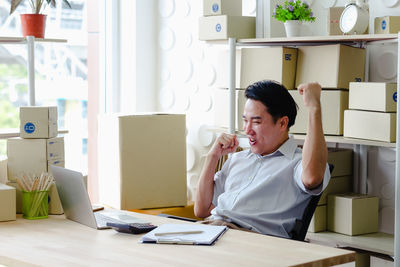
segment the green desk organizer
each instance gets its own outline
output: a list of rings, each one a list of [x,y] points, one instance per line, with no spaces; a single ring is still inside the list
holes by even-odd
[[[48,192],[50,191],[22,191],[22,208],[23,218],[28,219],[41,219],[48,218]]]

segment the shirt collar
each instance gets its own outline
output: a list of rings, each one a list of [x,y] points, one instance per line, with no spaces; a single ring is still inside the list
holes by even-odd
[[[284,142],[276,151],[270,154],[263,156],[257,154],[255,155],[259,158],[273,157],[274,156],[282,155],[288,158],[289,159],[293,159],[295,152],[297,148],[297,145],[293,137],[289,135],[289,139]]]

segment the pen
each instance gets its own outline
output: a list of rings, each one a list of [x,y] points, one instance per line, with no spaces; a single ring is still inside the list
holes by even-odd
[[[157,236],[172,235],[191,234],[199,234],[204,232],[202,231],[184,231],[180,232],[166,232],[156,233],[153,235]]]

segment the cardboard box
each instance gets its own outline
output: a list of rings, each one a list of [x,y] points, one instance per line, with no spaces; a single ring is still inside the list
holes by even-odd
[[[374,22],[375,30],[375,34],[397,34],[400,30],[400,16],[386,16],[382,17],[376,17]]]
[[[341,15],[344,9],[344,7],[330,7],[328,10],[328,21],[327,25],[328,35],[342,35],[343,33],[340,28],[340,23],[339,25]]]
[[[349,96],[349,109],[354,109],[375,111],[388,112],[396,112],[397,108],[397,83],[365,82],[360,83],[350,83]]]
[[[328,201],[328,196],[332,194],[336,194],[351,193],[353,189],[353,177],[351,176],[341,176],[339,177],[331,177],[330,181],[328,185],[325,190],[324,190],[318,203],[318,205],[326,205]]]
[[[0,184],[0,204],[1,202],[0,209],[0,221],[7,221],[16,220],[16,192],[15,188],[4,184]]]
[[[378,232],[378,216],[379,200],[377,197],[359,194],[341,194],[337,195],[328,195],[328,204],[327,208],[328,214],[328,230],[331,231],[348,235],[357,235]]]
[[[353,110],[346,110],[344,116],[344,136],[347,137],[365,139],[378,141],[391,142],[396,142],[396,113],[388,113],[367,111]]]
[[[348,109],[348,92],[340,90],[323,90],[321,93],[321,99],[320,97],[321,104],[322,122],[324,134],[331,135],[343,135],[344,110]],[[297,90],[289,90],[290,93],[299,107],[295,123],[290,129],[290,133],[302,133],[302,134],[307,132],[308,116],[308,111],[304,104],[303,97]]]
[[[320,83],[323,88],[348,89],[350,82],[360,82],[364,81],[365,65],[366,54],[365,49],[352,47],[346,45],[337,44],[333,45],[313,46],[302,46],[298,48],[298,53],[296,77],[296,87],[301,84],[316,81]]]
[[[59,215],[64,213],[62,206],[57,189],[55,183],[54,183],[50,186],[49,193],[49,204],[48,209],[49,207],[49,214],[54,215]]]
[[[98,155],[99,159],[98,169],[99,181],[99,202],[120,209],[135,209],[177,206],[183,206],[187,204],[186,165],[186,137],[185,114],[145,114],[127,115],[109,114],[99,117]]]
[[[317,232],[326,231],[327,227],[326,222],[327,215],[326,214],[327,206],[325,205],[320,205],[319,207],[318,205],[311,220],[308,230],[310,232]]]
[[[7,171],[7,161],[8,161],[6,156],[0,156],[0,183],[1,183],[5,184],[8,180]]]
[[[199,17],[199,40],[205,41],[210,40],[225,40],[229,38],[255,38],[255,17],[237,16],[233,16],[222,15],[218,16]]]
[[[242,16],[242,0],[203,0],[203,16],[227,15],[234,16]]]
[[[331,174],[331,177],[345,176],[354,174],[353,173],[353,150],[349,149],[332,148],[328,148],[328,163],[333,165],[334,166],[333,170]]]
[[[16,181],[9,181],[5,184],[11,187],[15,188],[16,192],[15,196],[16,204],[16,213],[18,214],[22,214],[22,194],[21,189],[17,183]]]
[[[33,139],[13,138],[7,139],[8,175],[8,180],[13,181],[24,172],[39,175],[43,172],[49,172],[49,164],[54,164],[60,166],[64,166],[64,137],[55,137],[57,138],[43,139]]]
[[[228,88],[230,83],[229,76],[230,69],[229,62],[229,49],[218,49],[217,51],[213,49],[214,54],[210,55],[214,60],[213,61],[214,66],[216,66],[216,71],[217,75],[216,76],[215,87],[220,88]],[[235,64],[236,62],[235,71],[235,88],[240,88],[240,84],[241,62],[241,49],[237,49],[236,52]]]
[[[240,82],[240,88],[246,88],[255,82],[262,80],[274,80],[281,83],[288,89],[294,89],[295,76],[297,60],[297,48],[275,47],[264,47],[262,48],[242,48]]]
[[[229,95],[229,91],[230,90],[226,89],[217,88],[213,90],[213,101],[214,125],[221,127],[229,127],[229,103],[230,99]],[[236,102],[235,121],[235,125],[237,130],[243,130],[243,120],[242,116],[244,111],[244,106],[246,101],[245,94],[244,95],[245,90],[240,89],[236,91]]]
[[[58,130],[58,125],[57,121],[58,117],[57,112],[57,106],[52,106],[50,107],[20,107],[20,138],[51,138],[57,136]]]

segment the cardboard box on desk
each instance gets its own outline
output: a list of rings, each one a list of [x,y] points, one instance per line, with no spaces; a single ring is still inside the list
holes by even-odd
[[[20,107],[20,138],[51,138],[57,136],[58,132],[58,126],[57,121],[58,117],[57,113],[57,109],[56,105],[51,107]]]
[[[242,16],[242,0],[203,0],[203,16],[227,15],[236,16]]]
[[[199,17],[199,40],[205,41],[210,40],[226,40],[229,38],[255,38],[255,17],[237,16],[233,16],[222,15],[218,16]]]
[[[353,174],[353,150],[349,149],[333,148],[328,148],[328,163],[333,165],[334,167],[332,172],[331,173],[331,177],[344,176]]]
[[[352,110],[346,110],[344,118],[344,136],[347,137],[364,139],[387,142],[396,142],[396,113],[388,113],[368,111]]]
[[[392,34],[396,33],[397,34],[400,30],[400,16],[386,16],[382,17],[376,17],[374,23],[374,30],[375,34]]]
[[[222,127],[229,127],[229,90],[227,89],[217,88],[213,90],[213,101],[214,125]],[[235,116],[236,120],[235,124],[238,130],[243,130],[243,121],[242,116],[244,111],[244,107],[246,99],[244,94],[245,90],[239,88],[236,92],[236,109]]]
[[[298,48],[298,54],[296,76],[296,87],[301,84],[313,81],[319,82],[324,89],[332,88],[349,89],[349,82],[360,82],[364,81],[365,65],[365,49],[352,47],[346,45],[337,44],[333,45],[313,46],[303,46]]]
[[[344,9],[344,7],[330,7],[328,10],[328,24],[327,22],[328,30],[328,35],[342,35],[343,33],[340,28],[340,23],[339,25],[341,15]]]
[[[321,102],[322,122],[323,126],[324,134],[333,135],[342,135],[343,133],[344,110],[348,109],[348,92],[340,90],[323,90],[321,93]],[[307,132],[308,116],[308,111],[304,104],[303,97],[297,90],[290,90],[289,92],[292,96],[299,107],[295,123],[290,129],[290,133],[299,133],[304,134]]]
[[[64,137],[54,137],[56,138],[44,139],[33,139],[13,138],[7,139],[8,175],[8,180],[13,181],[24,172],[39,175],[43,172],[49,172],[49,164],[53,164],[59,166],[64,166]]]
[[[185,114],[146,114],[126,115],[110,114],[99,117],[99,155],[99,167],[98,171],[99,179],[99,202],[120,209],[134,209],[182,206],[187,205],[186,164],[186,137]]]
[[[274,80],[284,85],[288,89],[294,89],[295,81],[297,58],[297,48],[275,47],[265,47],[263,48],[243,48],[241,54],[240,88],[246,88],[255,82],[262,80]]]
[[[349,109],[368,110],[372,111],[391,112],[396,112],[397,108],[397,83],[364,82],[358,83],[355,82],[350,83],[349,96]]]
[[[15,188],[4,184],[0,184],[0,222],[5,221],[16,220],[16,192]]]
[[[337,195],[328,195],[328,230],[331,231],[348,235],[357,235],[378,232],[378,214],[379,200],[377,197],[358,194],[339,194]]]
[[[319,205],[321,206],[317,206],[313,216],[310,223],[308,230],[310,232],[317,232],[326,231],[327,227],[326,221],[327,217],[326,210],[327,210],[327,206],[325,205]]]

